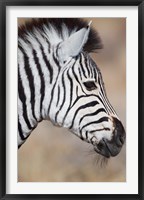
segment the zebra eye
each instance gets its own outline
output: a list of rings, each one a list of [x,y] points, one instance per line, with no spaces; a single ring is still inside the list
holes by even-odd
[[[90,81],[86,82],[84,82],[84,87],[85,85],[86,89],[90,91],[96,89],[97,87],[95,83],[96,82]]]

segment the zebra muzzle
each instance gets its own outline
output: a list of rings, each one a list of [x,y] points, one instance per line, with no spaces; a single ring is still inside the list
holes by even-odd
[[[125,141],[125,138],[126,136],[124,128],[122,124],[118,119],[114,118],[114,124],[115,128],[113,132],[113,136],[111,140],[105,139],[107,138],[102,138],[100,142],[98,143],[96,151],[97,152],[102,155],[108,158],[110,157],[114,157],[114,156],[118,155],[121,150],[122,147]]]

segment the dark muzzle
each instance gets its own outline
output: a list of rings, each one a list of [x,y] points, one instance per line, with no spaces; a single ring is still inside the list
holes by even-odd
[[[112,156],[112,157],[116,156],[120,152],[125,140],[126,135],[125,132],[124,128],[122,124],[118,119],[114,118],[114,125],[115,129],[114,130],[112,139],[110,140],[103,138],[99,143],[97,146],[98,149],[100,154],[106,157],[108,157],[108,158]]]

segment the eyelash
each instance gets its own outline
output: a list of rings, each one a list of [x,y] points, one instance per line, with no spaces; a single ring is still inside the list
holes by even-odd
[[[96,82],[90,81],[86,82],[83,83],[87,90],[91,91],[95,89],[97,89],[97,87],[95,83]]]

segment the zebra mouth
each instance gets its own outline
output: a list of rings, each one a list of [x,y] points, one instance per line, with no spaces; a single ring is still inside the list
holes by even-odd
[[[111,142],[106,139],[103,138],[97,145],[97,147],[94,147],[94,149],[97,153],[102,155],[103,156],[108,158],[113,157],[119,154],[120,151],[122,146],[119,146],[114,143]]]
[[[99,143],[96,148],[94,148],[97,153],[100,154],[105,157],[108,158],[116,156],[120,151],[120,148],[116,147],[115,145],[111,145],[107,139],[103,138]]]
[[[105,140],[106,139],[102,139],[97,146],[98,147],[94,147],[94,149],[97,153],[102,155],[103,156],[107,158],[110,158],[112,155],[111,151],[108,146]]]

